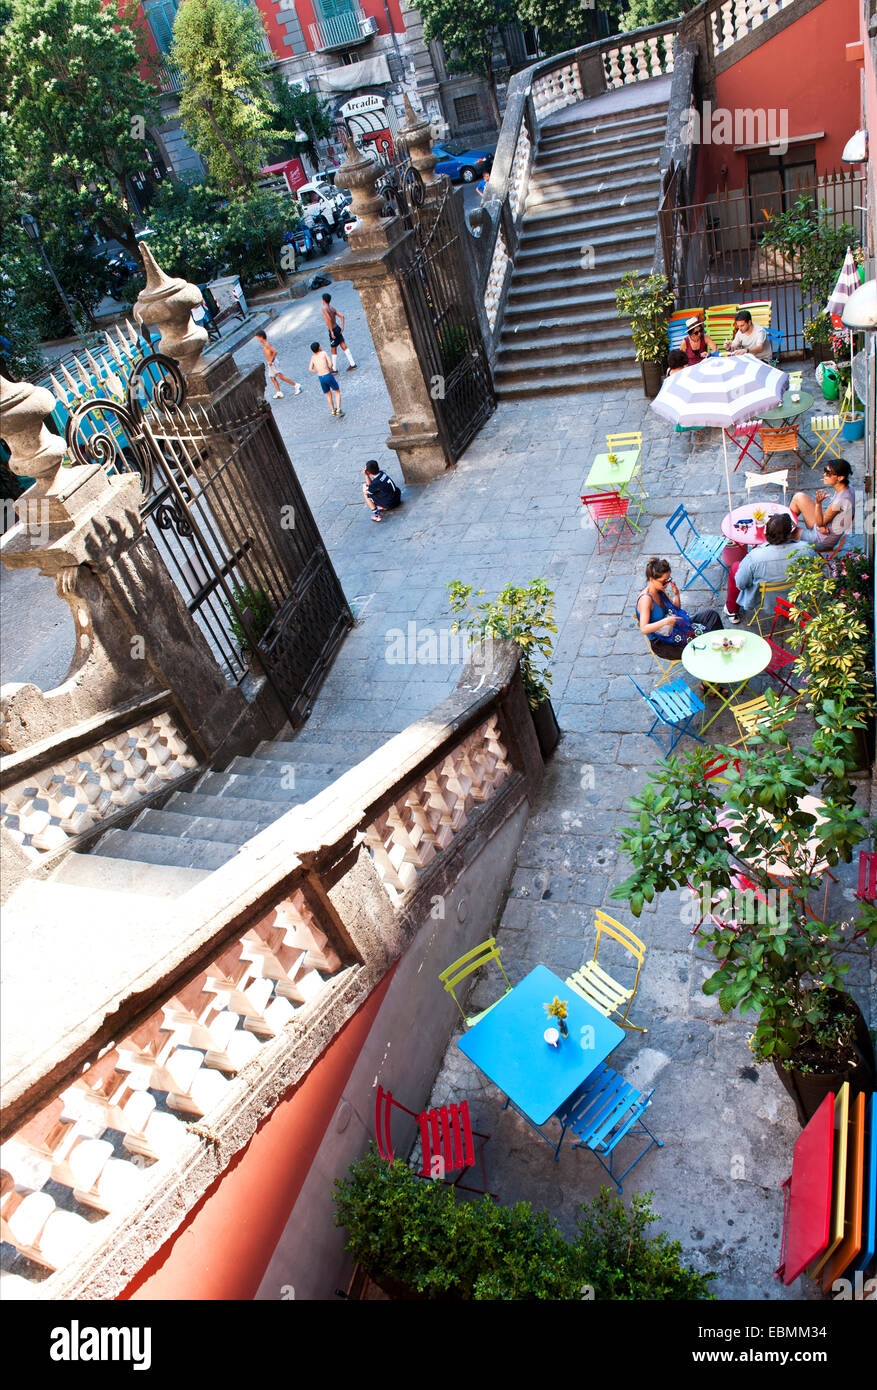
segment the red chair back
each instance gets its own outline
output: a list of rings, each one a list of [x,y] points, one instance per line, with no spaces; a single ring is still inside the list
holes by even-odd
[[[446,1176],[472,1166],[475,1160],[474,1145],[468,1103],[464,1101],[421,1113],[419,1117],[423,1160],[422,1176],[442,1179]]]
[[[615,517],[625,517],[629,509],[630,499],[612,491],[581,496],[581,499],[594,521],[607,519]]]
[[[398,1108],[409,1116],[416,1117],[414,1112],[403,1106],[393,1098],[391,1092],[383,1090],[382,1086],[378,1085],[377,1089],[375,1107],[375,1130],[377,1146],[380,1156],[390,1163],[394,1161],[391,1133],[391,1121],[393,1108]]]

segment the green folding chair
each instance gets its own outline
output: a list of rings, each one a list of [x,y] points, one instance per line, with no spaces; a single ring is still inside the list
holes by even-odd
[[[505,980],[507,988],[500,997],[501,998],[511,991],[512,986],[502,966],[499,949],[494,938],[488,938],[447,967],[439,976],[445,990],[451,994],[460,1010],[467,1027],[475,1026],[500,1000],[495,1000],[485,1009],[474,1015],[467,1015],[455,993],[455,987],[464,979],[489,962],[495,960]]]

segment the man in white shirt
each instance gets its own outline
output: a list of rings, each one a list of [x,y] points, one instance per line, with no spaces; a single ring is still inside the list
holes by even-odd
[[[735,332],[733,337],[726,345],[726,349],[733,355],[749,354],[770,362],[772,357],[771,343],[764,328],[754,323],[748,310],[741,310],[736,313],[734,323]]]

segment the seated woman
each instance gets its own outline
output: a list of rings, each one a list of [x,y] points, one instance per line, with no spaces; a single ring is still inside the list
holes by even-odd
[[[668,356],[668,369],[665,375],[668,377],[683,369],[687,368],[689,363],[685,353],[680,349],[670,349]]]
[[[690,617],[681,606],[679,591],[671,576],[671,567],[666,559],[653,557],[646,563],[646,585],[636,600],[636,616],[640,630],[648,639],[654,653],[663,660],[679,660],[684,646],[695,637],[722,627],[721,615],[714,610],[703,610]]]
[[[850,486],[851,468],[846,460],[839,458],[825,464],[822,475],[827,489],[817,491],[813,500],[805,492],[796,492],[791,500],[790,509],[797,523],[796,540],[807,542],[818,552],[833,550],[843,536],[853,530],[855,518],[855,495]],[[831,503],[822,508],[829,498]]]
[[[681,346],[686,355],[687,365],[693,365],[708,356],[715,350],[715,344],[706,336],[703,324],[699,318],[693,317],[686,321],[687,334],[683,340]]]

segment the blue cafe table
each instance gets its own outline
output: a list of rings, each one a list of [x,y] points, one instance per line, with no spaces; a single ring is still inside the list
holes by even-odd
[[[596,1010],[549,969],[539,965],[458,1040],[459,1049],[508,1097],[508,1101],[536,1128],[548,1121],[625,1037],[623,1029]],[[555,1023],[546,1014],[543,1006],[557,996],[568,1002],[567,1034],[555,1047],[544,1040],[544,1031]],[[556,1146],[543,1134],[552,1148]]]

